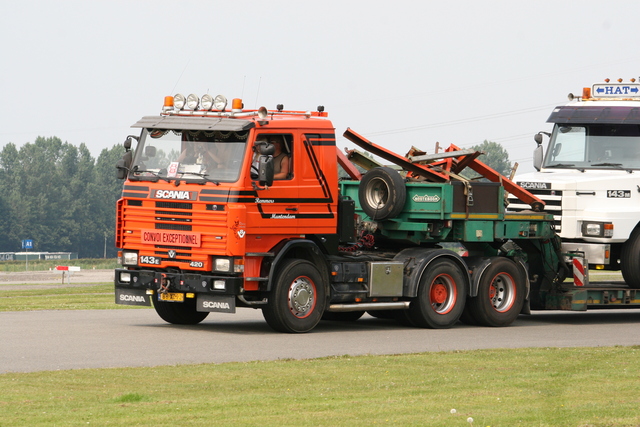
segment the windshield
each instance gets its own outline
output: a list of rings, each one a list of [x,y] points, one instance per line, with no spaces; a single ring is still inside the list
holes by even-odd
[[[634,124],[604,124],[572,125],[556,124],[548,148],[543,166],[547,168],[600,169],[640,169],[640,125]]]
[[[144,129],[135,156],[130,176],[134,179],[148,180],[167,179],[183,179],[206,180],[216,182],[234,182],[238,179],[244,156],[248,132],[237,132],[177,130]]]

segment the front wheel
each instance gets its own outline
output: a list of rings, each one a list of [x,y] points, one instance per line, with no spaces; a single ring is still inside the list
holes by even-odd
[[[275,281],[268,297],[268,304],[262,309],[263,315],[270,327],[279,332],[296,333],[302,333],[311,331],[320,321],[326,305],[326,293],[321,274],[316,266],[306,260],[290,259],[284,261],[276,275]]]
[[[200,323],[208,316],[209,312],[198,312],[196,309],[196,298],[185,298],[184,302],[171,302],[158,300],[158,295],[154,295],[152,298],[154,307],[158,315],[164,320],[169,323],[175,324],[192,325]]]
[[[459,320],[464,308],[467,291],[467,281],[461,269],[455,261],[445,258],[434,260],[428,265],[421,278],[417,296],[410,304],[408,316],[416,326],[441,329],[451,327]]]
[[[480,325],[498,327],[507,326],[515,320],[521,311],[524,303],[525,291],[525,280],[522,273],[515,262],[507,258],[495,258],[483,273],[478,285],[478,295],[474,298],[469,298],[467,308],[472,316]]]
[[[623,277],[628,286],[634,289],[640,289],[640,228],[636,228],[631,235],[628,241],[623,244],[620,260],[621,264],[621,269]]]

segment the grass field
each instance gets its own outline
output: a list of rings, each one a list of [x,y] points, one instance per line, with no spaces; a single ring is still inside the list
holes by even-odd
[[[640,395],[639,391],[640,347],[614,347],[610,348],[488,350],[384,356],[341,357],[306,360],[195,365],[143,368],[83,370],[0,375],[0,426],[54,425],[59,426],[104,425],[127,426],[228,425],[267,426],[367,426],[371,425],[466,426],[640,426]]]

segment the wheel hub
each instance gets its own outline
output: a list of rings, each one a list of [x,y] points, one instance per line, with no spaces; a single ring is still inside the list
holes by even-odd
[[[447,291],[446,287],[442,284],[436,284],[432,287],[431,292],[431,301],[434,303],[438,304],[442,304],[446,301],[447,297]]]
[[[289,291],[289,308],[292,313],[293,314],[298,317],[304,317],[310,313],[315,305],[315,299],[314,288],[311,282],[303,278],[298,278],[292,282]]]
[[[501,274],[495,277],[489,288],[489,298],[494,309],[499,312],[507,311],[513,305],[515,298],[515,282],[509,275]]]

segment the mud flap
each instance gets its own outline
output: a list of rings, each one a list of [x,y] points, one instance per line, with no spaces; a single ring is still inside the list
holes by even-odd
[[[115,287],[115,300],[116,304],[129,305],[146,306],[150,306],[151,304],[150,296],[146,294],[146,289],[137,289],[121,288]]]
[[[223,296],[203,294],[198,294],[196,306],[196,310],[200,312],[211,312],[236,313],[235,296]]]

